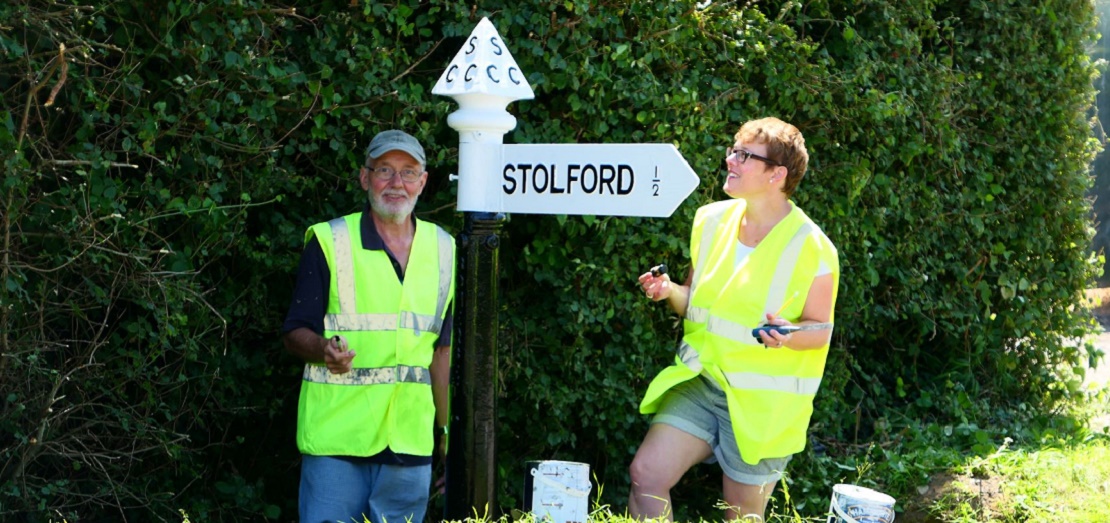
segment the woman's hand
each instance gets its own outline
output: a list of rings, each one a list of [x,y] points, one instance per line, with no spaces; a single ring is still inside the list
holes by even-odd
[[[791,338],[793,334],[785,333],[781,333],[775,330],[766,330],[759,333],[765,346],[767,347],[780,348],[785,346]],[[766,318],[765,325],[783,326],[792,325],[790,322],[771,313],[767,313]]]
[[[653,301],[661,301],[669,298],[673,289],[672,283],[669,277],[666,273],[659,273],[658,267],[654,267],[649,271],[639,276],[638,280],[642,290],[647,298]],[[655,276],[656,273],[660,275]]]

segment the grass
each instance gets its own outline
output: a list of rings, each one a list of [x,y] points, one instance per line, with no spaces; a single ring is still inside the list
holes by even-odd
[[[1110,490],[1110,446],[1105,438],[1095,438],[1066,448],[1048,448],[1032,452],[1021,451],[1002,454],[997,463],[1000,475],[1007,478],[1006,497],[997,507],[1000,521],[1057,522],[1110,522],[1110,504],[1106,501]]]
[[[962,467],[963,471],[952,479],[932,502],[928,521],[960,523],[1053,523],[1065,521],[1071,523],[1101,523],[1110,521],[1110,504],[1106,500],[1110,492],[1110,440],[1104,435],[1094,435],[1084,441],[1051,443],[1037,450],[1001,449],[991,456],[971,460]]]
[[[1084,438],[1077,434],[1061,437],[1046,435],[1038,449],[1017,449],[1005,444],[992,454],[951,463],[949,472],[938,475],[939,490],[927,501],[921,514],[898,514],[895,523],[927,522],[932,523],[1110,523],[1110,437],[1103,433],[1088,433]],[[767,523],[815,523],[827,521],[826,506],[810,508],[801,513],[795,512],[787,490],[784,502],[768,512]],[[595,505],[588,518],[591,523],[637,523],[622,512],[614,512],[610,507]],[[532,515],[513,510],[514,514],[501,517],[499,523],[536,523]],[[486,523],[488,519],[478,518],[466,521]],[[885,473],[880,466],[869,473]],[[1097,397],[1104,400],[1105,394]]]
[[[1038,443],[1017,448],[1007,439],[1000,448],[984,456],[962,455],[939,445],[925,446],[933,430],[927,430],[903,448],[908,453],[899,460],[892,455],[876,455],[876,464],[865,460],[859,471],[858,484],[867,484],[872,479],[882,479],[884,484],[913,481],[898,475],[915,476],[909,464],[931,471],[928,487],[909,487],[920,497],[911,500],[905,492],[895,494],[901,508],[910,507],[897,515],[895,523],[1110,523],[1110,437],[1106,430],[1092,431],[1081,428],[1073,431],[1057,431],[1045,427]],[[779,485],[782,502],[769,507],[766,523],[823,523],[827,521],[828,497],[820,506],[799,508],[792,502],[789,481]],[[589,523],[639,523],[625,514],[624,507],[615,508],[594,502],[588,518]],[[529,513],[514,510],[496,519],[477,515],[466,519],[466,523],[542,523]],[[1091,415],[1107,411],[1107,390],[1092,395],[1079,414],[1089,420]],[[189,517],[182,511],[182,523],[189,523]]]
[[[1057,523],[1110,523],[1110,407],[1110,388],[1103,384],[1089,385],[1074,401],[1071,411],[1056,420],[1074,420],[1063,423],[1048,422],[1034,428],[1039,437],[1015,447],[1008,437],[998,450],[985,456],[968,455],[944,468],[914,503],[918,507],[909,519],[898,516],[898,523]],[[1087,292],[1090,308],[1105,326],[1110,322],[1110,289],[1096,289]],[[1110,360],[1104,359],[1100,365],[1110,365]]]

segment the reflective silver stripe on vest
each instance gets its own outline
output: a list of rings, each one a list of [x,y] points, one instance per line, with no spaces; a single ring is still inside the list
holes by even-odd
[[[371,385],[401,383],[415,383],[427,385],[431,385],[431,379],[430,372],[426,368],[401,365],[394,367],[368,368],[356,368],[347,373],[337,374],[331,373],[326,366],[316,365],[306,365],[303,374],[303,381],[333,385]]]
[[[325,330],[332,331],[395,331],[398,327],[397,316],[393,314],[326,314],[324,318]]]
[[[689,306],[685,318],[690,321],[700,323],[704,323],[708,320],[709,312],[707,308],[693,306]]]
[[[821,377],[809,378],[800,378],[789,376],[772,376],[754,373],[736,372],[725,374],[731,388],[746,390],[767,390],[791,394],[808,395],[816,395],[821,382]]]
[[[415,336],[422,332],[438,332],[443,324],[441,318],[427,315],[421,315],[408,311],[399,312],[400,319],[398,323],[398,316],[391,314],[326,314],[324,318],[325,330],[339,332],[364,331],[394,331],[404,329],[412,330]]]
[[[439,271],[440,273],[437,308],[435,317],[437,321],[436,330],[438,333],[447,304],[448,296],[452,282],[454,263],[454,248],[452,237],[444,230],[437,226],[437,239],[439,255]]]
[[[755,327],[742,325],[719,317],[710,315],[709,310],[705,308],[692,306],[687,309],[686,319],[692,322],[705,323],[707,331],[719,336],[724,337],[732,341],[748,344],[756,344],[759,342],[750,334]]]
[[[743,325],[715,316],[710,315],[707,324],[707,331],[730,340],[745,344],[756,344],[758,343],[752,335],[753,327]]]
[[[724,373],[730,388],[745,390],[767,390],[791,394],[810,395],[816,395],[822,380],[820,377],[814,378],[800,378],[789,376],[775,376],[746,372]],[[702,373],[703,368],[698,351],[683,341],[678,350],[678,355],[681,362],[695,372]],[[719,390],[719,385],[711,378],[707,377],[710,384]]]
[[[700,361],[700,355],[694,348],[684,341],[680,345],[677,354],[682,363],[696,372],[700,372],[704,369]]]
[[[439,317],[435,317],[427,315],[420,315],[410,311],[402,311],[400,314],[400,323],[397,330],[404,329],[411,329],[414,335],[419,335],[420,332],[433,332],[438,333],[442,322]]]
[[[712,242],[713,236],[728,208],[724,206],[721,211],[712,215],[707,218],[702,230],[701,239],[699,245],[699,255],[694,267],[690,289],[688,296],[692,298],[700,277],[705,268],[705,264],[707,260],[709,252],[713,247]]]
[[[340,332],[363,331],[369,332],[376,331],[395,331],[405,329],[412,330],[415,336],[422,332],[438,332],[442,324],[441,318],[425,315],[420,315],[410,311],[401,311],[399,315],[387,314],[326,314],[324,318],[325,330]]]
[[[349,230],[345,219],[341,217],[328,222],[332,232],[336,269],[336,282],[341,313],[353,314],[356,310],[355,288]]]
[[[813,231],[813,226],[807,222],[803,224],[791,239],[780,256],[780,260],[788,260],[787,264],[779,263],[772,278],[765,306],[767,312],[778,311],[785,301],[794,298],[786,296],[788,286],[792,277],[806,239]]]

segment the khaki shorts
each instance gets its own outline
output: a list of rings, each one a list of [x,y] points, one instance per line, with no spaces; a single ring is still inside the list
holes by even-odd
[[[660,408],[651,423],[661,423],[671,426],[705,441],[712,448],[712,454],[704,463],[720,463],[723,472],[731,479],[739,483],[749,485],[762,485],[779,480],[792,456],[763,459],[753,466],[743,461],[735,439],[724,392],[709,383],[707,378],[699,377],[677,385],[666,393]]]

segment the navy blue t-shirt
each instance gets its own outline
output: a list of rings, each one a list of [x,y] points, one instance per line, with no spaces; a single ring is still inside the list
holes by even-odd
[[[324,317],[326,313],[330,283],[330,270],[318,239],[312,236],[302,253],[292,301],[282,329],[283,334],[304,327],[322,335],[324,330]],[[386,246],[372,219],[368,205],[364,210],[360,220],[360,233],[364,249],[385,251],[394,269],[395,277],[403,284],[404,276],[399,263]],[[431,463],[432,457],[395,453],[387,447],[383,452],[366,458],[354,458],[372,463],[408,466],[426,465]],[[453,322],[453,303],[449,303],[444,321],[435,347],[449,346],[452,340]]]

